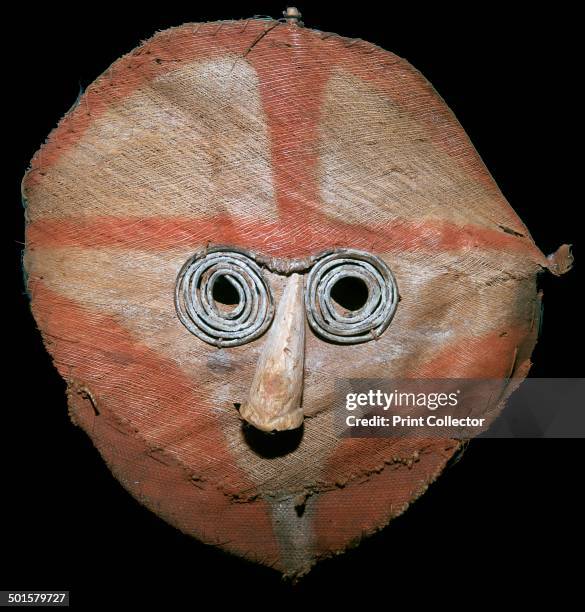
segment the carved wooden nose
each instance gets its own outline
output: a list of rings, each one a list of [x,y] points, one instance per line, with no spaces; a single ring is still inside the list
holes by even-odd
[[[290,276],[285,287],[262,352],[258,361],[247,401],[240,409],[240,415],[248,422],[263,431],[280,431],[294,429],[303,423],[303,412],[301,406],[303,383],[305,338],[303,276],[295,273]]]

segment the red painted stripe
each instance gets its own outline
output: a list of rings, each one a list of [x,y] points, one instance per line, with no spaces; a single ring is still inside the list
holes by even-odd
[[[409,457],[418,449],[420,458],[410,469],[404,466],[387,466],[378,473],[374,471],[368,476],[351,485],[344,485],[340,482],[338,488],[320,493],[316,499],[313,520],[313,529],[315,536],[314,555],[326,555],[337,550],[344,550],[350,546],[355,546],[362,538],[379,530],[393,518],[401,513],[419,496],[424,492],[428,484],[434,480],[457,449],[457,442],[434,440],[428,440],[424,453],[420,452],[421,441],[409,440],[410,446],[403,444],[396,440],[382,440],[369,439],[370,443],[383,442],[386,446],[386,456]],[[355,455],[350,458],[349,466],[354,465],[360,455]],[[356,464],[356,472],[360,469]]]
[[[379,528],[404,510],[408,504],[421,494],[437,475],[458,446],[455,441],[432,439],[405,439],[346,438],[341,440],[328,460],[321,477],[326,481],[338,482],[352,472],[358,475],[369,468],[372,472],[369,478],[357,478],[353,483],[343,484],[343,488],[323,493],[318,497],[315,509],[314,527],[318,552],[323,553],[332,549],[343,548],[351,541]],[[462,338],[440,350],[436,356],[402,376],[413,378],[455,378],[498,379],[508,377],[516,355],[516,348],[535,341],[535,331],[523,326],[507,329],[506,336],[494,331],[477,338]],[[389,457],[411,458],[416,450],[420,459],[409,468],[386,466],[379,474],[373,469]],[[527,374],[526,364],[520,364],[515,376],[522,378]]]
[[[421,365],[402,375],[403,378],[418,378],[429,379],[452,378],[475,379],[502,379],[509,376],[517,348],[526,342],[535,342],[534,331],[524,326],[506,329],[507,334],[503,335],[497,330],[478,337],[464,337],[444,347],[433,357],[425,359]],[[372,457],[374,448],[383,448],[388,440],[346,438],[342,440],[328,461],[328,465],[324,472],[324,479],[335,479],[339,473],[343,473],[350,462],[355,461],[355,456]]]
[[[425,378],[429,379],[436,378],[500,379],[507,378],[510,374],[512,364],[518,347],[531,340],[535,343],[534,330],[526,326],[518,324],[515,328],[506,328],[504,336],[501,330],[494,331],[478,337],[462,338],[453,343],[447,345],[434,356],[409,373],[407,377]],[[536,301],[536,292],[533,297]]]
[[[417,222],[399,220],[389,225],[369,228],[330,220],[323,215],[315,215],[314,224],[306,224],[304,217],[273,222],[265,222],[245,220],[238,222],[226,215],[197,220],[192,218],[131,218],[107,217],[51,219],[43,219],[28,224],[26,233],[27,247],[31,249],[53,247],[120,248],[145,250],[149,251],[171,249],[183,246],[199,247],[207,243],[236,245],[256,250],[267,255],[283,257],[303,257],[331,247],[348,247],[361,249],[376,253],[384,253],[416,250],[429,253],[475,249],[496,249],[512,253],[522,253],[544,266],[547,260],[531,240],[511,235],[500,230],[484,228],[472,225],[462,226],[439,220],[429,220]]]
[[[296,216],[303,214],[306,226],[311,223],[315,210],[322,209],[318,177],[318,130],[321,114],[322,97],[334,60],[330,55],[324,55],[320,39],[299,28],[284,27],[275,29],[260,42],[247,57],[259,76],[259,89],[271,143],[271,162],[274,188],[281,218],[285,221],[294,220]]]
[[[430,143],[445,153],[471,177],[498,195],[502,204],[508,205],[479,155],[469,140],[468,136],[453,113],[433,87],[420,72],[405,60],[371,43],[364,41],[358,41],[352,46],[353,52],[347,53],[347,39],[331,38],[326,42],[337,52],[340,67],[367,83],[424,127]]]
[[[239,57],[245,54],[261,33],[274,24],[268,22],[250,20],[246,22],[193,24],[170,29],[162,32],[115,62],[87,88],[76,107],[67,114],[50,134],[46,142],[31,160],[31,169],[25,178],[25,185],[39,182],[44,174],[59,158],[66,151],[78,142],[91,124],[112,106],[122,101],[142,86],[158,76],[169,73],[185,64],[199,59],[204,60],[216,57],[224,58],[229,54]]]
[[[426,80],[404,60],[369,43],[301,28],[293,28],[263,21],[250,20],[245,22],[193,24],[161,32],[143,45],[117,61],[87,89],[76,108],[66,115],[31,161],[31,169],[24,179],[25,191],[35,185],[65,151],[78,142],[90,124],[112,106],[122,101],[136,90],[158,76],[170,72],[188,62],[226,56],[229,52],[248,61],[258,70],[262,98],[269,122],[278,199],[284,211],[293,206],[302,206],[310,217],[310,206],[316,206],[314,175],[316,152],[313,144],[325,78],[336,64],[374,86],[380,93],[399,105],[428,131],[430,144],[439,147],[476,180],[488,188],[513,226],[522,227],[455,118]]]
[[[225,491],[255,490],[254,485],[237,465],[227,446],[221,425],[208,406],[202,404],[200,383],[190,380],[173,361],[160,355],[140,342],[113,317],[89,309],[49,289],[37,278],[30,287],[34,315],[61,376],[67,380],[75,379],[89,388],[104,413],[85,423],[87,433],[94,437],[99,448],[115,462],[111,466],[123,484],[142,500],[177,526],[206,541],[228,541],[227,547],[246,556],[256,555],[274,563],[278,558],[278,547],[273,535],[269,509],[266,503],[259,501],[247,504],[233,503]],[[190,433],[197,443],[198,453],[189,466],[160,471],[160,463],[149,456],[149,450],[140,432],[110,440],[108,432],[112,427],[112,413],[119,423],[136,423],[136,415],[147,415],[154,427]],[[200,490],[190,481],[190,475],[203,476]],[[157,435],[156,443],[164,448],[167,434]]]

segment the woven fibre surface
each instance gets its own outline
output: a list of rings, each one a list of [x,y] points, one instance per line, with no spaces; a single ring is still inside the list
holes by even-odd
[[[320,558],[347,547],[399,515],[436,478],[460,444],[455,440],[337,439],[333,428],[332,401],[335,378],[474,377],[525,377],[536,338],[540,310],[535,274],[549,264],[498,188],[454,116],[427,81],[403,59],[367,43],[264,19],[187,25],[161,32],[115,63],[89,87],[36,154],[24,181],[27,221],[25,264],[33,312],[56,367],[67,382],[71,418],[89,434],[116,477],[136,498],[185,533],[290,574],[300,574]],[[376,342],[339,346],[325,342],[307,329],[303,404],[306,416],[302,438],[296,450],[281,456],[264,457],[247,442],[235,404],[245,401],[264,337],[238,347],[217,349],[194,336],[178,321],[172,300],[177,272],[194,251],[208,244],[234,245],[284,260],[310,256],[324,249],[349,246],[379,255],[394,271],[401,299],[391,325]],[[286,277],[266,269],[265,274],[277,303]]]

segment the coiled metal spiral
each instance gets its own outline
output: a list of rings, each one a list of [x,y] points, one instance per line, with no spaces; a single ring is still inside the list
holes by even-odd
[[[362,251],[344,248],[321,259],[312,267],[306,283],[305,298],[308,321],[312,329],[321,337],[336,343],[351,344],[364,342],[378,337],[388,326],[396,309],[399,297],[395,278],[386,263],[378,257]],[[364,304],[359,309],[345,312],[336,305],[331,294],[333,288],[342,278],[358,278],[365,284],[368,294]]]
[[[216,249],[196,254],[185,263],[178,274],[175,289],[175,307],[179,318],[185,327],[196,336],[208,343],[219,347],[240,345],[258,337],[269,327],[274,315],[273,298],[269,287],[263,277],[260,267],[243,251]],[[214,286],[219,279],[227,281],[238,294],[238,303],[230,310],[219,308],[214,297]]]

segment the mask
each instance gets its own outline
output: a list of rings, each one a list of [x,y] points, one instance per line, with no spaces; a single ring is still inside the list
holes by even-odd
[[[171,524],[200,540],[295,576],[387,524],[427,489],[461,445],[456,439],[340,439],[334,432],[332,409],[335,380],[349,378],[523,378],[529,370],[541,310],[535,275],[544,268],[560,274],[571,264],[567,246],[545,258],[503,196],[455,118],[426,80],[404,60],[371,44],[303,28],[298,23],[257,20],[186,25],[161,32],[114,64],[86,90],[34,157],[24,181],[27,222],[25,265],[33,313],[56,367],[66,381],[71,420],[86,431],[115,476],[134,497]]]

